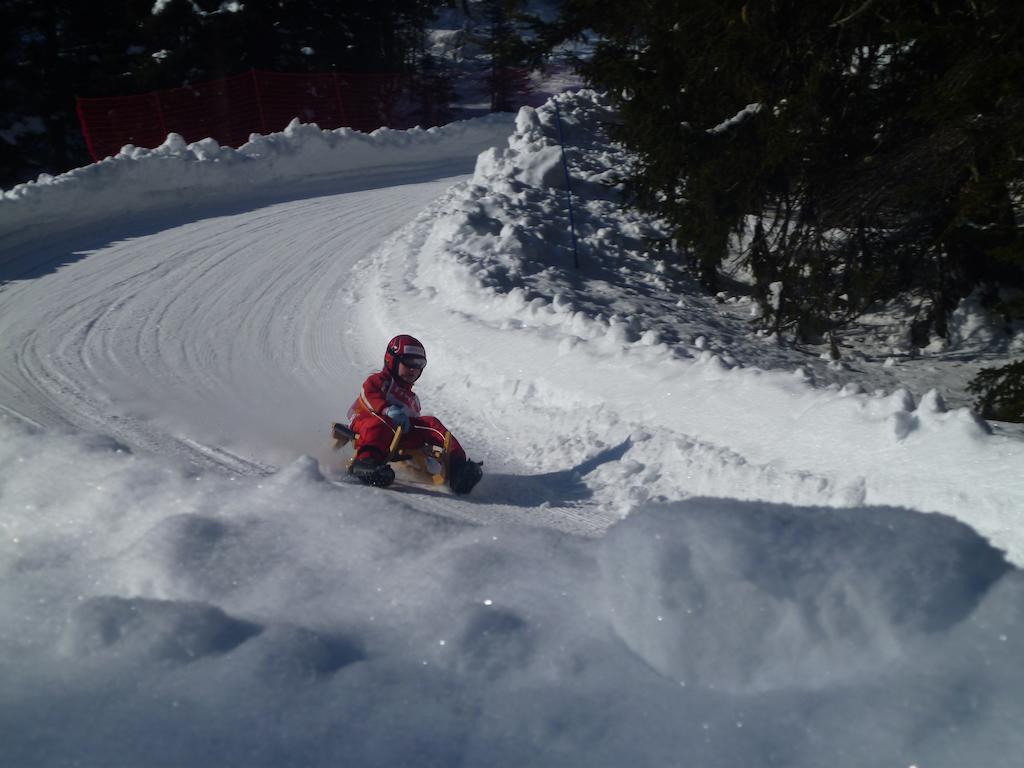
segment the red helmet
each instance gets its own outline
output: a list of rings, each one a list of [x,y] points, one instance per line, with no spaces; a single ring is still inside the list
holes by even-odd
[[[411,335],[401,334],[391,339],[386,347],[384,368],[394,376],[398,376],[398,363],[403,362],[411,367],[422,368],[426,366],[426,357],[424,345]]]

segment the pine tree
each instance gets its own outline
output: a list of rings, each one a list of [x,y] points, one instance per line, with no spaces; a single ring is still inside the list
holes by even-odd
[[[521,36],[521,28],[525,26],[523,16],[524,0],[479,0],[471,11],[482,23],[481,46],[487,60],[486,70],[482,75],[486,83],[492,111],[511,111],[521,105],[529,89],[529,76],[531,49]]]
[[[969,391],[979,396],[975,406],[982,417],[1013,422],[1024,422],[1024,360],[997,368],[987,368],[982,370],[969,385]]]
[[[713,291],[721,263],[738,235],[770,328],[815,341],[832,333],[876,302],[912,290],[923,296],[914,325],[918,343],[947,334],[947,317],[963,296],[988,283],[1024,289],[1024,162],[1024,5],[996,0],[892,0],[884,4],[865,0],[745,2],[741,0],[647,0],[627,5],[591,0],[567,0],[560,26],[548,32],[547,44],[591,28],[600,36],[594,55],[581,69],[593,84],[609,91],[624,117],[620,137],[639,159],[632,186],[639,200],[666,217],[704,284]]]

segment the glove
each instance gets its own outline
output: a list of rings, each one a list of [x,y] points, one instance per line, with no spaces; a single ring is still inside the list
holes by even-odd
[[[403,431],[408,431],[410,426],[409,418],[405,411],[401,406],[395,405],[391,405],[384,411],[384,415],[388,417],[395,426],[401,427]]]

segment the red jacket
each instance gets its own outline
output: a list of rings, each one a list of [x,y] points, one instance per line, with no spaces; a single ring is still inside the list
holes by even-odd
[[[412,391],[412,386],[391,375],[387,370],[382,370],[369,376],[364,382],[359,396],[349,409],[348,416],[350,422],[361,417],[374,413],[381,415],[390,405],[400,405],[409,417],[419,417],[421,414],[419,397]]]

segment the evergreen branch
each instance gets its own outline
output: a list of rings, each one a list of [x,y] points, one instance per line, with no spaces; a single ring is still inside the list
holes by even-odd
[[[853,11],[845,17],[832,23],[830,27],[836,27],[843,26],[868,10],[875,4],[876,0],[866,0],[861,6]]]

